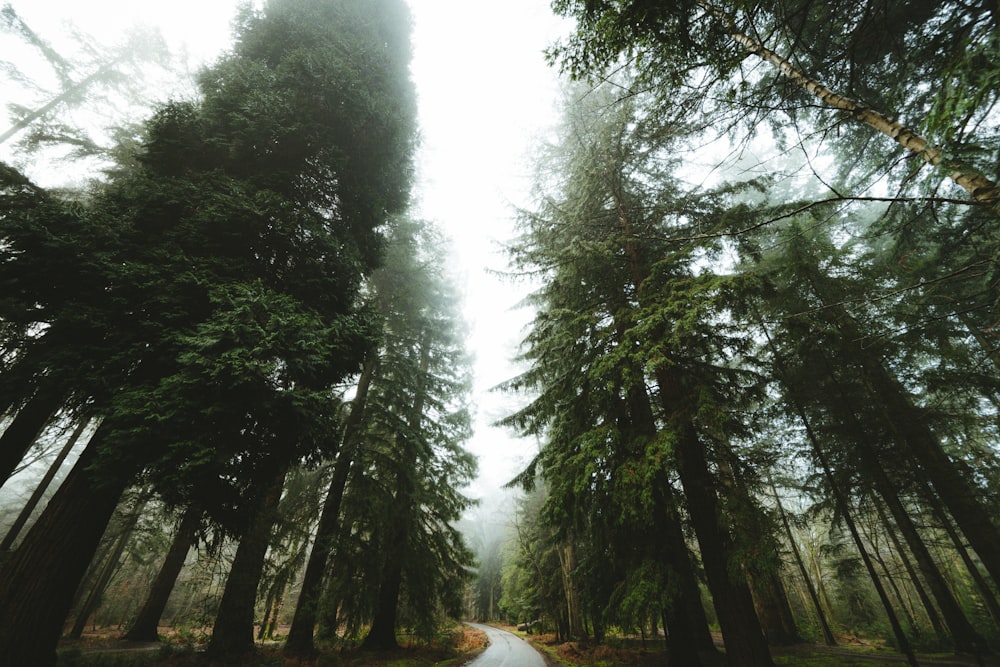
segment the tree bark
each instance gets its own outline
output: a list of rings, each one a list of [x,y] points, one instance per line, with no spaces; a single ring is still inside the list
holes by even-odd
[[[702,664],[700,653],[716,651],[701,598],[701,593],[680,520],[677,514],[675,498],[664,471],[659,471],[653,492],[656,509],[654,524],[663,541],[666,564],[677,583],[672,602],[664,611],[664,620],[669,653],[674,663],[697,667]]]
[[[676,414],[676,407],[682,400],[678,384],[665,368],[656,369],[656,378],[666,417],[670,420],[675,434],[674,450],[678,471],[687,500],[688,508],[701,551],[701,557],[723,636],[727,657],[732,667],[772,667],[773,661],[757,616],[747,581],[738,568],[730,567],[731,538],[726,527],[721,524],[721,512],[715,490],[716,486],[694,424],[684,414]]]
[[[318,619],[317,608],[322,595],[324,573],[337,537],[341,504],[352,465],[370,387],[375,370],[375,361],[369,361],[363,367],[349,417],[344,426],[343,444],[335,465],[329,489],[324,502],[313,545],[307,564],[298,600],[284,650],[287,655],[310,655],[315,652],[314,641],[315,627]]]
[[[201,515],[199,511],[189,509],[184,513],[168,552],[143,605],[131,627],[122,638],[129,641],[154,642],[159,641],[158,626],[164,610],[189,552],[195,541],[195,533],[200,523]]]
[[[18,548],[0,571],[0,598],[5,602],[0,607],[0,644],[6,664],[51,667],[56,663],[55,649],[75,593],[99,544],[121,495],[134,478],[136,470],[130,467],[115,468],[102,467],[99,476],[90,466],[97,460],[103,435],[103,425],[88,444],[80,459]]]
[[[981,598],[995,624],[1000,625],[1000,605],[993,591],[968,552],[964,542],[958,534],[951,520],[942,506],[939,499],[932,490],[928,489],[927,498],[933,512],[948,535],[971,577],[975,583]]]
[[[801,420],[814,455],[819,462],[824,475],[829,485],[836,505],[853,539],[885,611],[900,650],[905,656],[909,665],[917,667],[918,665],[912,646],[904,633],[887,594],[878,577],[871,559],[850,513],[850,506],[835,478],[825,453],[813,429],[807,414],[803,406],[794,395],[795,389],[790,383],[785,370],[785,365],[767,329],[762,325],[762,331],[773,354],[775,366],[779,379],[789,392],[789,401],[795,413]],[[757,317],[758,321],[763,322],[758,312]]]
[[[903,565],[929,620],[937,638],[943,643],[949,642],[949,637],[943,626],[937,610],[920,580],[917,572],[901,543],[895,529],[891,524],[881,505],[876,502],[876,507],[881,522],[899,558]]]
[[[911,453],[975,550],[995,582],[1000,582],[1000,533],[968,478],[958,470],[959,463],[949,457],[904,388],[886,370],[882,361],[860,345],[858,341],[864,340],[851,317],[842,306],[835,306],[825,312],[833,325],[838,327],[845,341],[853,341],[854,351],[861,363],[870,397],[901,445]],[[816,290],[818,297],[828,302],[820,290]]]
[[[8,551],[31,515],[68,456],[78,441],[90,420],[83,420],[77,426],[59,453],[50,465],[45,475],[34,490],[31,496],[8,531],[0,546],[0,553]]]
[[[0,437],[0,485],[12,475],[31,446],[62,404],[63,398],[62,393],[43,386],[18,410],[13,420]]]
[[[570,530],[563,544],[557,550],[566,604],[567,623],[568,635],[570,639],[586,638],[586,634],[583,628],[583,624],[578,593],[574,579],[574,572],[576,568],[576,561],[572,530]]]
[[[121,564],[121,557],[125,550],[146,504],[148,495],[144,493],[142,497],[136,500],[133,508],[122,523],[119,534],[115,537],[114,544],[104,562],[91,590],[77,614],[76,619],[68,637],[72,639],[80,639],[87,621],[97,608],[104,593]]]
[[[820,624],[826,646],[835,646],[836,642],[817,593],[795,541],[791,527],[773,481],[770,482],[773,497],[774,496],[780,519],[785,530],[791,551],[804,583]]]
[[[270,473],[253,489],[260,494],[251,512],[248,528],[239,543],[220,603],[207,653],[210,657],[231,659],[252,652],[254,648],[254,614],[258,588],[283,487],[284,479],[289,466],[287,461],[275,461],[262,464],[271,468]]]
[[[375,613],[370,630],[362,644],[361,649],[379,651],[392,650],[398,648],[398,644],[395,632],[398,608],[398,604],[402,583],[402,561],[397,537],[397,542],[390,546],[382,576],[377,599]]]
[[[388,530],[389,538],[386,543],[386,558],[381,579],[374,618],[368,634],[363,641],[362,648],[368,650],[388,650],[398,647],[395,633],[399,599],[402,585],[403,563],[409,540],[409,523],[412,519],[415,488],[411,470],[406,468],[403,461],[398,472],[398,489],[391,521]],[[410,433],[419,434],[426,394],[424,387],[418,382],[414,392],[414,403],[408,419]],[[423,341],[420,346],[419,370],[423,375],[428,371],[430,360],[430,347]]]

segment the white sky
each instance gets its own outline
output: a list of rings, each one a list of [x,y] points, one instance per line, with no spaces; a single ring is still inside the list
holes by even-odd
[[[526,156],[555,121],[556,75],[543,61],[542,50],[567,29],[550,13],[548,0],[506,0],[497,3],[474,0],[409,0],[413,14],[415,55],[412,70],[419,99],[422,146],[418,161],[417,215],[440,224],[455,241],[455,272],[461,276],[471,334],[468,345],[475,358],[476,433],[468,447],[480,457],[480,478],[470,491],[473,496],[488,495],[518,472],[536,448],[535,442],[519,441],[488,424],[513,408],[512,399],[487,391],[516,372],[510,362],[529,316],[513,307],[521,299],[522,288],[489,275],[487,270],[505,268],[496,245],[512,236],[513,206],[527,204],[530,168]],[[54,43],[66,34],[66,21],[105,44],[120,42],[128,28],[137,24],[159,27],[172,50],[186,49],[193,68],[228,46],[235,0],[174,0],[170,3],[121,0],[11,0],[12,7],[40,34]],[[0,113],[5,112],[7,99],[0,88]],[[12,160],[8,147],[2,147],[0,159]],[[7,128],[6,118],[0,114],[0,133]],[[165,89],[160,98],[172,95]]]

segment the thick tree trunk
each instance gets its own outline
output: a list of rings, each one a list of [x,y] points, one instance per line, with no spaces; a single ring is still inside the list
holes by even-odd
[[[954,547],[959,554],[967,570],[975,583],[980,596],[988,610],[994,624],[1000,625],[1000,603],[988,583],[971,557],[964,542],[958,534],[946,511],[941,505],[940,500],[932,490],[928,488],[926,496],[932,510],[943,528],[948,535]]]
[[[663,615],[667,637],[667,645],[672,663],[697,667],[702,664],[700,653],[716,651],[701,598],[699,586],[680,520],[677,515],[674,494],[664,471],[659,471],[653,492],[656,509],[655,526],[662,539],[665,562],[676,582],[674,596]]]
[[[767,642],[771,645],[791,645],[801,642],[788,600],[786,590],[778,572],[770,572],[760,577],[748,575],[748,580],[756,607]]]
[[[74,596],[123,492],[133,479],[135,471],[130,468],[112,470],[102,466],[99,478],[90,467],[97,459],[102,436],[101,428],[91,440],[80,459],[18,548],[0,571],[0,643],[4,664],[50,667],[56,663],[55,649]]]
[[[722,632],[728,660],[732,667],[771,667],[773,663],[753,602],[746,579],[738,573],[739,568],[729,567],[732,542],[727,527],[721,524],[722,519],[713,476],[694,425],[686,416],[674,414],[681,399],[678,383],[661,367],[655,372],[665,413],[675,429],[674,451],[678,470],[699,545],[703,564]]]
[[[210,657],[231,659],[252,652],[254,648],[254,614],[258,588],[282,490],[289,463],[274,461],[272,465],[271,474],[257,486],[259,496],[250,516],[248,529],[240,541],[220,603],[207,653]]]
[[[574,578],[574,574],[576,567],[575,551],[572,531],[570,531],[564,544],[556,551],[558,555],[566,605],[567,623],[569,638],[574,639],[586,638],[583,626],[579,597]]]
[[[329,489],[325,499],[314,542],[307,564],[291,627],[285,645],[284,652],[289,655],[309,655],[315,652],[314,633],[318,618],[317,610],[322,594],[324,575],[338,532],[340,508],[352,466],[368,394],[375,370],[375,361],[368,361],[363,367],[349,417],[344,427],[343,444],[335,465]]]
[[[195,532],[199,527],[201,512],[189,509],[185,512],[163,563],[152,585],[148,595],[132,626],[122,639],[131,641],[154,642],[159,640],[158,631],[159,622],[189,552],[195,541]]]
[[[375,615],[369,632],[362,644],[362,649],[378,651],[392,650],[398,648],[395,631],[402,580],[402,559],[391,555],[387,559],[383,573],[376,604]]]
[[[63,398],[61,393],[50,388],[42,387],[18,410],[13,420],[0,437],[0,485],[12,475],[31,446],[62,404]]]
[[[824,303],[832,304],[822,311],[830,324],[839,330],[844,341],[853,344],[852,355],[860,361],[871,400],[900,444],[910,452],[965,535],[995,582],[1000,582],[1000,533],[972,483],[959,469],[960,462],[950,459],[921,412],[913,403],[909,394],[899,381],[886,370],[883,360],[860,344],[864,339],[854,319],[836,299],[830,299],[814,281],[813,290]]]
[[[988,651],[985,641],[974,629],[962,610],[943,577],[906,509],[899,498],[896,486],[889,478],[875,448],[874,442],[862,441],[857,444],[862,473],[871,483],[889,511],[936,603],[948,628],[957,651],[978,655]],[[841,403],[848,408],[848,417],[857,433],[864,435],[867,431],[857,418],[858,413],[852,397],[842,385],[837,384]],[[833,369],[829,359],[824,356],[824,361],[832,374]],[[892,526],[883,520],[893,537]],[[914,578],[915,586],[920,586],[920,581]],[[933,607],[928,607],[930,615],[934,613]]]
[[[830,487],[835,503],[853,539],[875,589],[884,608],[899,649],[905,656],[909,665],[917,667],[917,661],[911,645],[903,631],[892,605],[878,577],[871,559],[851,515],[850,506],[835,478],[825,453],[813,429],[805,409],[795,396],[795,388],[789,383],[784,362],[772,340],[766,327],[762,326],[762,331],[773,354],[779,378],[788,391],[788,399],[796,414],[801,420],[814,455],[819,462],[824,475]],[[757,319],[763,321],[758,312]]]

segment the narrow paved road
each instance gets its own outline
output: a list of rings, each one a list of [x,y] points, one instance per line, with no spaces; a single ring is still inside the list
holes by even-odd
[[[490,643],[486,651],[465,667],[546,667],[545,661],[535,648],[514,634],[485,625],[473,623],[467,624],[486,633]]]

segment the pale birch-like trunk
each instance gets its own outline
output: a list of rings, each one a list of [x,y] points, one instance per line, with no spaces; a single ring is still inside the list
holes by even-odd
[[[956,159],[948,157],[941,149],[930,145],[928,141],[910,128],[874,109],[866,107],[858,102],[836,92],[797,69],[789,60],[765,46],[758,40],[740,31],[732,17],[710,3],[701,0],[697,3],[707,12],[726,24],[730,36],[748,52],[775,66],[784,76],[831,108],[847,112],[856,120],[865,124],[891,139],[929,164],[944,169],[950,178],[969,193],[975,202],[987,205],[1000,213],[1000,186],[988,178]]]

